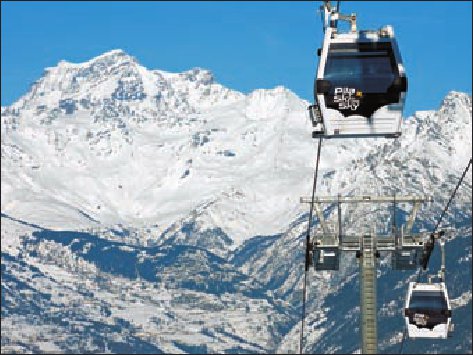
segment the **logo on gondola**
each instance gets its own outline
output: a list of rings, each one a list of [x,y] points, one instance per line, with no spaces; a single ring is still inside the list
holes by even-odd
[[[359,99],[362,95],[362,93],[354,88],[350,88],[346,87],[344,88],[336,87],[334,91],[334,102],[338,104],[338,108],[341,110],[347,110],[349,109],[353,111],[357,110],[360,104],[360,100]]]

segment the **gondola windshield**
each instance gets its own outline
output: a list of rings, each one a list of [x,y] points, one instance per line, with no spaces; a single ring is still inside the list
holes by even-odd
[[[386,92],[388,88],[392,83],[395,77],[394,69],[387,51],[377,52],[355,52],[331,51],[327,59],[325,75],[325,79],[337,84],[347,83],[357,86],[361,90],[372,93],[381,92]]]
[[[417,291],[412,294],[410,304],[410,309],[415,310],[443,310],[448,308],[446,300],[443,293],[439,291],[431,292]]]

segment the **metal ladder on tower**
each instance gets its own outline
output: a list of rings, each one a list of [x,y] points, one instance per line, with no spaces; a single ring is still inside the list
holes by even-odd
[[[361,277],[360,292],[360,299],[362,322],[362,354],[377,354],[377,317],[376,294],[376,275],[377,271],[376,264],[376,249],[374,245],[375,240],[370,233],[362,236],[361,245],[362,243],[362,250],[360,254],[360,273]]]

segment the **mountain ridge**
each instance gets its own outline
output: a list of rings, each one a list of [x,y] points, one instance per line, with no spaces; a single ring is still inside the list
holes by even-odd
[[[315,153],[310,138],[310,125],[305,108],[307,103],[288,90],[280,86],[273,89],[258,89],[247,95],[232,91],[216,84],[210,72],[197,69],[163,77],[141,67],[135,59],[121,50],[113,50],[83,63],[71,64],[77,71],[69,72],[69,64],[60,64],[49,72],[56,72],[51,83],[43,77],[35,87],[14,105],[2,109],[2,133],[6,141],[17,133],[9,135],[23,121],[31,120],[32,126],[23,123],[23,138],[48,141],[35,149],[57,156],[58,162],[48,161],[52,168],[66,172],[63,181],[75,170],[80,174],[86,169],[94,169],[103,163],[111,172],[102,178],[116,181],[114,185],[97,185],[90,174],[85,176],[94,190],[103,189],[109,194],[108,201],[72,202],[67,196],[54,203],[63,211],[78,208],[73,219],[80,221],[81,228],[93,227],[96,221],[110,225],[129,222],[151,224],[150,218],[160,220],[159,215],[153,215],[153,205],[146,201],[147,190],[133,183],[124,195],[126,177],[123,169],[117,171],[117,164],[129,165],[128,171],[139,170],[152,177],[153,155],[169,166],[165,169],[156,167],[156,179],[147,179],[152,191],[161,189],[162,201],[169,204],[169,191],[187,189],[184,200],[195,194],[187,181],[209,187],[221,181],[214,193],[200,195],[200,201],[189,202],[187,207],[177,207],[175,215],[163,219],[168,226],[177,219],[184,218],[193,210],[212,201],[215,206],[228,194],[232,203],[245,202],[246,213],[238,213],[234,216],[211,213],[208,217],[216,227],[221,227],[222,218],[241,218],[243,223],[259,228],[238,228],[228,225],[226,233],[239,235],[238,241],[257,234],[269,234],[282,231],[286,225],[277,222],[288,210],[270,207],[288,199],[294,204],[291,220],[304,210],[297,202],[299,195],[308,195],[313,161],[306,156]],[[471,120],[471,96],[452,91],[445,97],[438,115],[430,111],[419,112],[403,122],[404,137],[401,146],[414,144],[416,150],[425,150],[422,144],[414,143],[420,133],[431,141],[447,133],[451,151],[464,156],[457,163],[467,158],[468,150],[462,147],[463,142],[471,142]],[[374,148],[388,150],[390,141],[379,139],[360,142],[349,140],[341,142],[327,141],[329,160],[337,165],[351,165],[350,160]],[[17,144],[2,144],[3,154],[16,154],[34,170],[41,170],[42,165],[31,154],[21,153]],[[232,164],[240,170],[251,170],[271,181],[277,176],[278,184],[269,185],[249,171],[244,179],[227,179],[233,172]],[[437,122],[454,115],[452,110],[461,112],[463,128],[454,126],[459,122]],[[253,212],[266,220],[262,223],[245,216],[250,204],[260,205]],[[351,178],[346,175],[337,190],[327,192],[343,193]],[[120,208],[117,203],[133,202],[138,200],[142,207]],[[325,175],[334,169],[327,166],[323,155],[321,167]],[[281,186],[291,186],[288,194],[280,194]],[[79,82],[85,73],[92,76],[89,81]],[[88,190],[83,186],[75,186],[73,190]],[[274,199],[273,203],[260,203],[265,199]],[[104,82],[108,83],[106,92],[101,91]],[[24,179],[33,181],[28,171]],[[267,229],[272,224],[278,225],[277,229]],[[428,154],[439,154],[433,148]],[[56,147],[53,151],[47,147],[52,144]],[[272,211],[280,218],[271,218]],[[118,73],[113,70],[118,67],[123,67]],[[294,184],[300,184],[300,188],[294,189]],[[213,172],[218,166],[220,173]]]

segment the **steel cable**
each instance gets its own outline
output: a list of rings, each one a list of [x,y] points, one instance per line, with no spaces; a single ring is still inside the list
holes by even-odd
[[[472,158],[470,156],[469,164],[468,162],[467,166],[464,171],[452,194],[439,219],[432,233],[435,233],[447,211],[451,202],[455,196],[457,191],[461,184],[466,174],[470,167],[472,162]]]
[[[312,227],[313,209],[314,201],[316,192],[318,173],[318,169],[320,160],[321,146],[322,142],[322,138],[320,138],[318,144],[317,152],[316,165],[314,175],[312,194],[311,205],[310,203],[309,219],[306,237],[306,245],[304,273],[303,294],[303,298],[301,320],[301,327],[299,353],[302,354],[303,352],[304,328],[305,323],[306,301],[307,276],[309,268],[310,262],[310,232]]]

